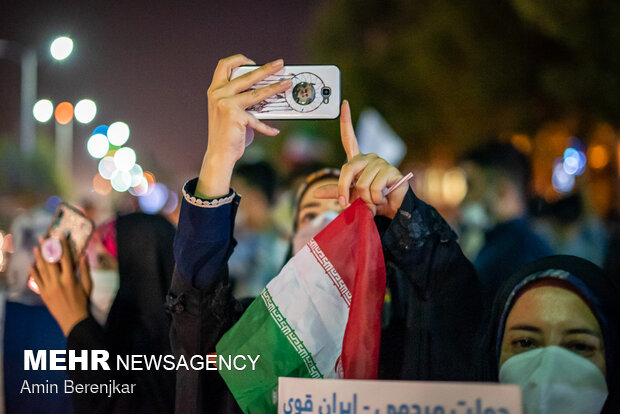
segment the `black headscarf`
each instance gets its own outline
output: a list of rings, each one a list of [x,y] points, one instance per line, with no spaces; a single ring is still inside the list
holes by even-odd
[[[106,325],[107,333],[118,339],[118,353],[154,353],[159,354],[170,350],[168,337],[169,319],[164,307],[165,297],[170,284],[174,265],[172,247],[175,230],[174,226],[162,216],[139,213],[118,216],[116,223],[116,234],[120,283],[118,292],[110,310]]]
[[[172,353],[169,341],[170,321],[164,306],[166,294],[170,285],[174,264],[172,248],[175,229],[173,225],[162,216],[139,213],[118,216],[116,223],[116,234],[120,283],[117,295],[111,307],[106,324],[106,330],[110,347],[117,355],[163,355]],[[145,395],[141,396],[148,410],[154,412],[171,412],[174,402],[174,371],[132,371],[138,378],[133,378],[133,382],[140,382]]]
[[[544,279],[555,279],[567,284],[584,299],[594,314],[601,328],[605,350],[606,378],[609,395],[602,413],[620,413],[620,291],[614,281],[597,266],[587,260],[573,256],[561,255],[544,257],[526,265],[503,284],[496,297],[492,308],[490,328],[487,337],[487,342],[489,353],[489,365],[493,371],[490,376],[497,381],[499,372],[499,360],[501,353],[501,346],[506,320],[516,300],[525,287],[534,282]]]

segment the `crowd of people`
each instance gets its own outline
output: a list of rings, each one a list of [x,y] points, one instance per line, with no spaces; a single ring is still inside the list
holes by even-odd
[[[292,87],[289,79],[251,91],[247,89],[284,67],[280,59],[230,81],[233,68],[255,63],[240,54],[220,60],[208,92],[208,143],[199,175],[185,184],[178,228],[162,217],[137,213],[120,216],[100,228],[96,249],[117,264],[119,283],[110,309],[98,317],[89,301],[93,288],[87,259],[74,270],[64,238],[63,257],[58,264],[45,261],[35,240],[44,232],[32,233],[21,251],[33,251],[25,260],[11,262],[23,274],[10,282],[17,293],[6,299],[4,352],[18,345],[8,339],[12,314],[24,318],[36,317],[8,306],[11,300],[39,306],[44,303],[52,317],[58,322],[54,345],[43,341],[38,347],[65,347],[72,350],[108,349],[112,355],[134,354],[191,356],[213,354],[218,341],[237,322],[253,299],[288,260],[354,200],[361,198],[373,214],[385,258],[386,292],[382,314],[378,379],[407,380],[498,382],[522,386],[524,413],[619,413],[620,409],[620,297],[617,276],[599,267],[611,253],[604,244],[587,260],[576,251],[567,254],[555,240],[537,231],[535,220],[528,215],[528,159],[507,144],[490,143],[464,156],[461,162],[467,174],[469,190],[462,206],[463,218],[459,233],[484,235],[474,253],[464,254],[457,234],[434,207],[419,199],[410,185],[402,185],[386,196],[384,190],[403,178],[403,173],[375,154],[359,153],[348,101],[342,103],[340,119],[341,137],[348,161],[338,169],[322,169],[306,177],[295,193],[290,240],[284,242],[268,214],[273,207],[275,174],[266,164],[239,164],[254,131],[273,137],[280,132],[249,114],[245,109]],[[74,412],[233,413],[242,412],[218,371],[191,370],[167,371],[74,371],[67,374],[79,383],[102,383],[112,378],[137,384],[137,393],[114,397],[79,395],[71,401],[57,401],[66,413],[71,403]],[[18,405],[16,378],[4,363],[6,412],[47,412]],[[25,288],[26,275],[32,275],[40,288],[40,299]],[[61,412],[50,404],[48,412]]]

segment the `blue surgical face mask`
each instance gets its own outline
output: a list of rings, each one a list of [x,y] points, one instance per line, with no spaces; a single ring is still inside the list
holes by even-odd
[[[522,391],[523,409],[524,414],[593,414],[600,413],[608,394],[605,377],[597,366],[589,360],[559,346],[548,346],[518,354],[508,359],[501,367],[499,374],[499,379],[501,383],[520,385]]]

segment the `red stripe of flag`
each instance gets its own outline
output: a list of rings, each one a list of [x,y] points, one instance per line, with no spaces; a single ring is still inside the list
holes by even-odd
[[[351,305],[343,342],[342,365],[345,379],[376,379],[378,375],[378,366],[381,324],[381,316],[386,286],[386,280],[384,260],[380,238],[370,211],[360,198],[358,199],[314,238],[346,284],[352,295]]]

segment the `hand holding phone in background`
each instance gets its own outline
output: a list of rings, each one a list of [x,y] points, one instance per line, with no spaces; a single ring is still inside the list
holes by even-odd
[[[55,319],[66,336],[77,323],[88,317],[88,307],[90,294],[92,290],[92,283],[86,255],[81,256],[78,265],[80,277],[77,277],[70,251],[68,239],[62,235],[60,241],[62,248],[62,255],[59,263],[50,263],[43,258],[40,247],[34,247],[35,263],[30,270],[30,274],[38,287],[40,296],[50,312]],[[43,243],[44,239],[40,237],[39,242]]]
[[[43,301],[52,315],[56,319],[64,334],[68,335],[73,326],[88,316],[88,307],[92,284],[87,259],[84,253],[94,229],[94,223],[86,217],[78,210],[63,202],[57,209],[47,233],[47,238],[39,238],[39,247],[34,248],[35,264],[31,266],[28,284],[31,289],[40,295]],[[79,269],[79,279],[75,273]]]
[[[91,237],[94,231],[94,223],[75,207],[63,202],[58,207],[54,215],[47,231],[45,240],[40,244],[40,248],[43,259],[48,262],[53,263],[59,262],[63,252],[62,246],[60,242],[61,237],[66,236],[68,243],[68,251],[72,260],[73,267],[76,268],[81,257],[84,253]],[[28,287],[35,293],[40,294],[39,289],[33,277],[28,278]]]

